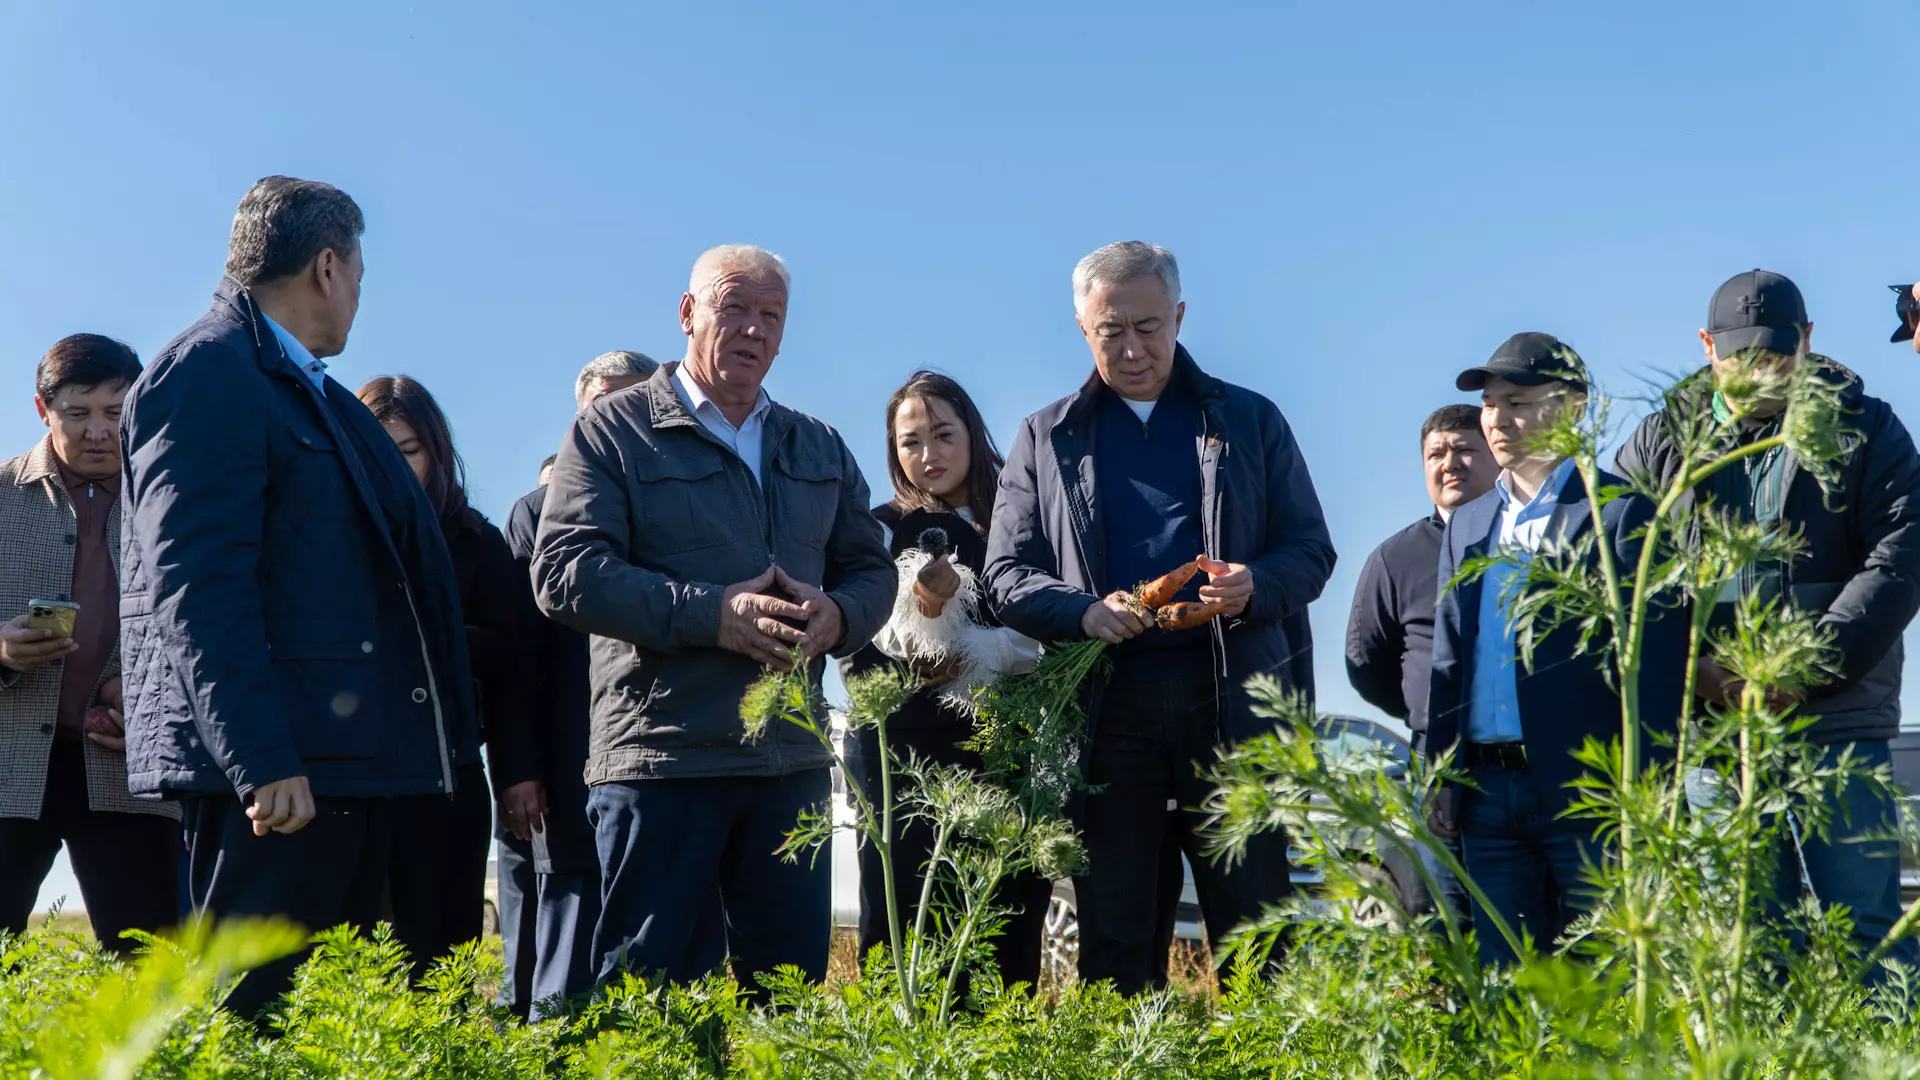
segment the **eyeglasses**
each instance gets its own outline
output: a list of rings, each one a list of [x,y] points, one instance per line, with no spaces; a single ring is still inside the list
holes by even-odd
[[[1890,285],[1889,288],[1896,293],[1896,315],[1906,327],[1915,327],[1920,323],[1920,301],[1914,297],[1914,285]]]

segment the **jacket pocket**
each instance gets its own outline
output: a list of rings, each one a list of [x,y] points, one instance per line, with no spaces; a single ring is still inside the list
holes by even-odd
[[[376,757],[381,740],[376,702],[380,665],[374,661],[378,646],[371,627],[359,632],[349,629],[284,632],[270,637],[269,654],[277,685],[277,694],[288,719],[299,755],[304,759],[362,759]]]
[[[791,453],[784,449],[773,459],[774,474],[778,477],[775,528],[787,537],[807,547],[823,550],[832,531],[839,505],[842,471],[839,459]]]
[[[662,556],[731,543],[742,524],[728,516],[736,504],[728,489],[725,462],[715,456],[690,459],[655,453],[637,459],[632,469],[634,504],[632,513],[634,548]]]

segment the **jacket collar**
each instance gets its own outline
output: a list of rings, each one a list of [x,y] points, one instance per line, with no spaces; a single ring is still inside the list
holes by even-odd
[[[247,288],[230,276],[224,276],[214,295],[216,309],[223,309],[227,316],[249,329],[255,345],[256,363],[269,373],[292,376],[311,385],[311,379],[289,357]]]
[[[51,436],[47,435],[28,453],[22,468],[16,477],[16,486],[26,486],[49,479],[58,480],[60,475],[57,461],[52,447]]]
[[[1177,343],[1171,378],[1182,382],[1199,399],[1203,410],[1210,411],[1226,396],[1226,383],[1204,372],[1183,345]],[[1061,423],[1075,423],[1086,417],[1097,402],[1102,383],[1097,368],[1074,394],[1070,396],[1062,413]]]
[[[646,396],[651,424],[656,429],[689,427],[704,433],[705,427],[681,399],[674,386],[673,375],[681,365],[681,361],[671,361],[660,366],[640,388]],[[800,414],[769,397],[763,423],[763,456],[769,460],[787,430],[792,427]]]

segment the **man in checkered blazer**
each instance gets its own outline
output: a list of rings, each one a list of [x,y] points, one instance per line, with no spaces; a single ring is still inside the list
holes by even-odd
[[[0,464],[0,617],[13,616],[0,629],[0,927],[17,934],[27,929],[40,886],[64,844],[95,932],[105,946],[125,953],[136,944],[119,936],[126,929],[157,931],[179,921],[178,875],[182,848],[176,806],[129,795],[120,717],[118,586],[120,535],[121,404],[141,365],[130,347],[100,335],[76,334],[54,344],[36,370],[36,409],[50,433],[27,453]],[[78,603],[72,636],[28,627],[28,606],[35,600]]]

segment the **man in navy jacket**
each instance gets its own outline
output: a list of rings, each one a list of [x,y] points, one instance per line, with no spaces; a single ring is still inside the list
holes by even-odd
[[[1269,399],[1205,374],[1176,339],[1182,317],[1177,263],[1163,248],[1131,241],[1102,248],[1084,259],[1074,273],[1076,317],[1097,369],[1081,389],[1026,419],[1001,474],[985,572],[1003,623],[1044,643],[1098,637],[1113,644],[1113,682],[1092,693],[1086,773],[1094,786],[1080,814],[1091,869],[1075,883],[1081,928],[1080,975],[1087,980],[1111,979],[1123,994],[1164,983],[1164,931],[1174,912],[1156,897],[1163,842],[1186,849],[1212,941],[1282,898],[1290,887],[1284,836],[1269,834],[1231,871],[1203,854],[1197,809],[1211,793],[1202,773],[1220,748],[1269,727],[1254,715],[1243,684],[1254,674],[1270,673],[1292,688],[1311,693],[1311,643],[1305,616],[1331,574],[1335,554],[1308,470],[1285,419]],[[1175,599],[1220,604],[1222,613],[1200,628],[1160,631],[1130,608],[1124,593],[1203,554],[1216,561]]]
[[[1482,576],[1442,591],[1435,618],[1426,748],[1430,760],[1453,752],[1473,785],[1440,791],[1432,821],[1438,833],[1461,836],[1466,869],[1508,928],[1546,946],[1592,902],[1584,868],[1601,857],[1592,819],[1563,817],[1574,793],[1567,787],[1586,770],[1572,756],[1588,739],[1618,743],[1621,724],[1620,696],[1608,682],[1606,653],[1576,655],[1579,629],[1565,626],[1537,640],[1530,666],[1521,662],[1508,592],[1520,566],[1503,561]],[[1584,364],[1573,350],[1546,333],[1521,333],[1511,338],[1484,364],[1459,375],[1459,389],[1482,392],[1482,428],[1501,473],[1492,491],[1456,511],[1448,523],[1440,554],[1439,581],[1448,582],[1473,557],[1505,552],[1524,560],[1577,544],[1594,529],[1589,493],[1570,459],[1536,454],[1530,442],[1563,409],[1584,407],[1587,388]],[[1677,720],[1684,678],[1684,643],[1672,633],[1682,619],[1656,620],[1644,640],[1639,687],[1644,730],[1671,733]],[[1600,542],[1611,546],[1617,565],[1633,567],[1639,553],[1634,533],[1652,517],[1653,505],[1643,496],[1628,493],[1604,504]],[[1515,958],[1506,940],[1476,899],[1474,919],[1482,962],[1507,963]],[[1601,472],[1603,487],[1625,482]]]
[[[389,437],[352,393],[326,375],[324,359],[342,352],[359,302],[363,218],[351,198],[324,183],[270,176],[253,186],[236,211],[227,269],[211,310],[164,349],[129,391],[123,414],[126,466],[122,614],[128,775],[133,794],[181,800],[191,850],[189,877],[193,905],[216,916],[281,916],[314,930],[348,922],[370,927],[380,913],[396,795],[451,794],[456,767],[479,762],[477,727],[456,576],[427,497]],[[228,1003],[250,1016],[285,989],[297,957],[247,976]]]

